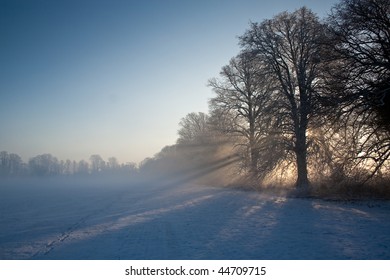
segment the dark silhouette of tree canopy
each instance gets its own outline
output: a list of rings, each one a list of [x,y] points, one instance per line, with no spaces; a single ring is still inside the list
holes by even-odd
[[[358,159],[365,161],[369,159],[373,166],[373,175],[378,171],[390,156],[390,0],[343,0],[333,9],[328,21],[331,38],[329,48],[333,54],[333,67],[329,69],[333,76],[333,80],[329,87],[332,92],[332,97],[338,109],[338,121],[355,127],[355,135],[350,136],[358,139],[354,140],[359,143]]]

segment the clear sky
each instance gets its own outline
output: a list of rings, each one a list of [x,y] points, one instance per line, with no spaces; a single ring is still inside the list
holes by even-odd
[[[50,153],[60,159],[88,160],[91,154],[100,154],[105,160],[113,155],[121,162],[133,161],[138,162],[157,153],[162,147],[176,143],[179,120],[190,112],[207,112],[209,99],[213,96],[211,89],[206,86],[208,79],[218,76],[219,71],[239,50],[237,37],[245,32],[250,21],[261,21],[286,10],[292,11],[305,5],[323,18],[338,0],[238,0],[234,1],[212,0],[151,0],[106,1],[44,0],[24,1],[16,0],[0,1],[0,150],[17,153],[26,161],[33,156],[44,153]]]

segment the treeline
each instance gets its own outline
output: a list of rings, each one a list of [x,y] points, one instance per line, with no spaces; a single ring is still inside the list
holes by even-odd
[[[9,153],[3,150],[0,154],[0,176],[3,177],[38,176],[57,176],[61,175],[65,176],[76,175],[80,175],[84,176],[89,175],[109,175],[130,174],[134,174],[138,172],[137,164],[133,163],[120,164],[115,157],[111,157],[106,161],[99,155],[95,154],[90,156],[89,161],[82,160],[78,161],[73,160],[59,160],[54,156],[50,154],[43,154],[30,158],[27,163],[23,162],[22,158],[18,155],[14,153]]]
[[[344,0],[335,5],[327,18],[320,19],[309,9],[304,7],[290,13],[284,12],[258,23],[251,23],[247,31],[239,37],[240,53],[221,69],[220,76],[209,80],[209,85],[216,95],[210,100],[208,113],[192,113],[183,118],[180,124],[178,144],[167,148],[155,158],[150,160],[149,165],[174,159],[179,163],[183,157],[196,166],[216,161],[212,159],[224,145],[225,159],[236,158],[234,172],[255,185],[290,184],[303,193],[311,191],[315,188],[325,190],[343,188],[345,192],[376,185],[386,187],[389,181],[390,127],[390,0]]]

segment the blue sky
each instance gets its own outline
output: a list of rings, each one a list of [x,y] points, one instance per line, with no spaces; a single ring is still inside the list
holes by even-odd
[[[149,1],[73,1],[36,0],[32,1],[0,1],[0,150],[17,153],[26,161],[37,154],[50,153],[61,159],[88,159],[91,154],[99,154],[105,159],[113,155],[121,162],[133,161],[138,162],[157,153],[164,146],[174,144],[177,138],[178,122],[189,112],[208,111],[208,101],[214,94],[206,85],[208,79],[218,76],[219,71],[239,50],[237,36],[242,35],[247,28],[250,21],[261,21],[285,10],[292,11],[304,5],[316,12],[320,17],[325,16],[337,1],[309,0],[287,0],[187,1],[183,0]]]

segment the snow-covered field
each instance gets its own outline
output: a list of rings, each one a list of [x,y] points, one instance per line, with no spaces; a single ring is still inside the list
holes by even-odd
[[[190,184],[172,185],[101,181],[97,182],[78,181],[60,182],[48,179],[44,180],[0,182],[0,259],[390,259],[390,201],[360,201],[350,202],[289,198],[233,189],[204,187]]]

